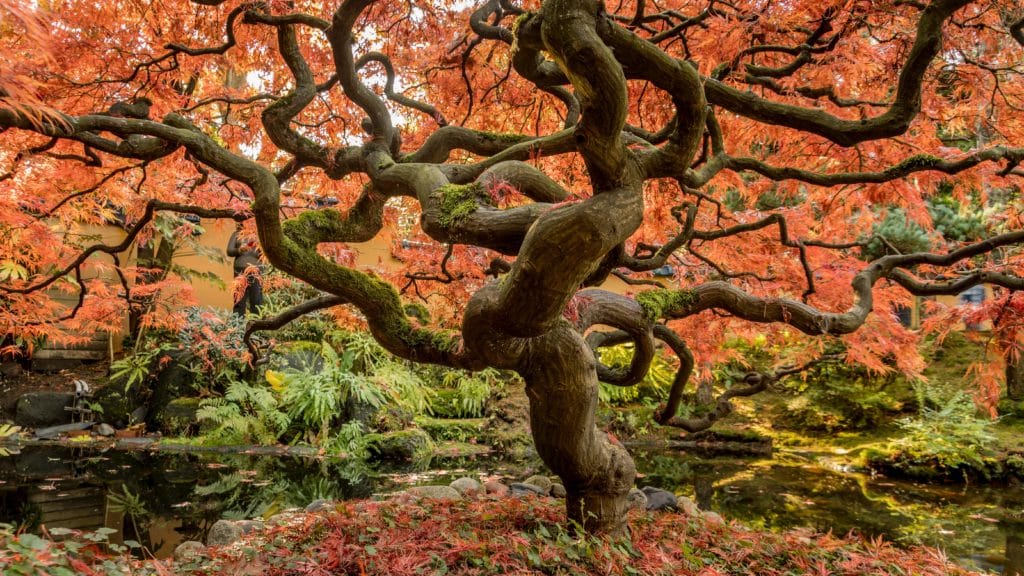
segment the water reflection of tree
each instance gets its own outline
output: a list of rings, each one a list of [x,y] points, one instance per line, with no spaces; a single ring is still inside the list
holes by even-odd
[[[714,510],[756,528],[786,529],[804,526],[840,534],[852,531],[868,537],[880,535],[904,545],[919,544],[942,547],[951,557],[965,561],[1006,551],[1006,575],[1017,573],[1024,576],[1024,532],[1019,523],[1010,528],[1005,521],[997,526],[994,520],[1009,511],[1021,509],[1024,504],[1024,491],[1019,488],[997,488],[917,485],[903,482],[873,481],[865,475],[839,473],[812,465],[781,464],[772,460],[697,460],[670,454],[648,454],[636,459],[646,476],[644,482],[682,494],[693,495],[701,508]]]
[[[1003,519],[1000,524],[1001,529],[1006,533],[1006,563],[1004,567],[1004,576],[1024,576],[1024,513],[1014,517],[1008,517]]]

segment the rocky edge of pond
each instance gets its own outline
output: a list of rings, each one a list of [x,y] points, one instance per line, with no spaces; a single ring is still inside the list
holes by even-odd
[[[482,482],[470,477],[461,477],[445,485],[428,485],[411,487],[403,491],[388,494],[386,498],[407,504],[420,499],[430,499],[440,501],[457,501],[478,499],[483,497],[506,498],[549,498],[560,499],[566,496],[565,487],[545,475],[533,475],[522,481],[503,481],[495,479]],[[184,541],[175,548],[173,558],[180,562],[206,553],[208,547],[220,547],[229,546],[244,539],[248,535],[263,531],[266,526],[286,525],[308,514],[320,514],[335,511],[339,503],[330,500],[318,499],[306,506],[304,510],[292,510],[279,513],[267,519],[232,520],[222,519],[213,524],[208,532],[205,544],[197,541]],[[641,489],[634,488],[628,495],[629,509],[668,512],[679,512],[692,517],[702,517],[707,521],[714,523],[724,522],[718,513],[701,511],[690,498],[651,486],[646,486]]]

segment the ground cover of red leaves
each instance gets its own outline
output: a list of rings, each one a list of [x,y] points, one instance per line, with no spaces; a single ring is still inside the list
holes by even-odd
[[[902,549],[880,540],[847,538],[796,530],[780,534],[750,530],[737,523],[724,522],[713,516],[690,516],[680,513],[633,512],[630,516],[631,540],[617,542],[573,535],[564,522],[565,511],[560,500],[489,498],[475,501],[450,502],[426,499],[412,502],[398,500],[342,502],[329,514],[295,516],[294,521],[269,529],[249,541],[212,552],[209,558],[179,563],[174,572],[187,574],[352,575],[380,576],[511,574],[664,575],[689,576],[744,575],[770,576],[797,575],[965,575],[974,573],[951,564],[939,550],[925,548]]]

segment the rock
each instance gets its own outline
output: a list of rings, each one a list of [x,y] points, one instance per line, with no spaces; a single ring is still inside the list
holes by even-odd
[[[77,435],[89,435],[85,430],[93,426],[93,422],[76,422],[78,423],[63,424],[61,425],[35,429],[33,436],[39,439],[55,439],[63,434],[69,437]]]
[[[409,488],[406,492],[415,497],[442,500],[463,500],[461,494],[455,489],[449,486],[421,486]]]
[[[131,411],[129,415],[129,426],[139,424],[144,422],[149,411],[148,407],[145,405],[143,405],[138,407]]]
[[[530,484],[539,488],[543,491],[545,495],[549,494],[553,483],[547,476],[539,475],[535,475],[528,478],[523,482],[526,484]]]
[[[557,483],[553,483],[550,491],[550,495],[557,498],[566,498],[567,494],[565,487],[561,484]]]
[[[197,374],[189,369],[189,363],[193,361],[191,351],[187,350],[171,350],[157,356],[155,365],[150,367],[150,373],[155,376],[148,381],[150,393],[146,403],[147,412],[140,415],[134,415],[132,423],[145,422],[152,427],[159,427],[158,419],[168,406],[177,399],[186,397],[196,389]]]
[[[311,513],[328,512],[336,510],[337,506],[333,501],[322,499],[316,499],[305,507],[305,512]]]
[[[709,511],[704,513],[704,517],[707,522],[712,525],[721,525],[725,523],[724,519],[716,512]]]
[[[117,428],[123,428],[131,424],[131,413],[142,405],[137,390],[131,389],[126,393],[123,382],[113,382],[96,390],[93,396],[93,402],[99,405],[102,411],[95,414],[97,418]]]
[[[651,510],[669,510],[674,511],[678,509],[677,504],[677,498],[673,493],[650,486],[642,487],[642,492],[646,495],[647,499],[646,509]]]
[[[240,539],[243,534],[242,528],[232,521],[226,520],[218,520],[210,529],[207,535],[206,542],[208,546],[226,546]]]
[[[95,426],[93,430],[96,435],[103,437],[111,437],[115,435],[115,430],[110,424],[102,423],[96,426]]]
[[[206,556],[206,546],[200,542],[192,540],[181,542],[174,550],[173,557],[176,562],[184,562],[192,559],[198,556]]]
[[[510,495],[514,497],[535,496],[545,496],[549,493],[536,485],[516,482],[509,485]]]
[[[154,415],[154,422],[158,430],[168,436],[188,436],[197,431],[199,426],[196,415],[201,398],[185,397],[172,400],[168,403]]]
[[[218,520],[211,528],[207,536],[207,546],[225,546],[233,543],[239,540],[244,535],[263,529],[264,524],[260,521],[252,520],[230,521],[232,520]]]
[[[678,496],[676,504],[678,509],[688,516],[699,516],[701,512],[696,504],[690,498],[683,496]]]
[[[412,429],[403,431],[384,433],[376,436],[369,442],[368,449],[373,460],[380,461],[406,462],[412,460],[419,454],[426,452],[432,444],[430,439],[426,432],[418,429]]]
[[[0,376],[11,378],[17,378],[25,371],[19,363],[12,361],[0,361]]]
[[[477,480],[467,477],[462,477],[451,482],[449,486],[459,492],[463,497],[470,498],[475,498],[483,492],[483,488]]]
[[[484,486],[486,493],[500,497],[506,497],[509,493],[509,487],[497,480],[490,480],[485,483]]]
[[[634,488],[630,490],[627,496],[627,509],[645,509],[647,504],[647,497],[643,491]]]
[[[72,406],[74,399],[73,394],[56,392],[33,392],[22,395],[17,401],[14,421],[16,425],[26,427],[42,427],[59,425],[72,422],[71,413],[63,408]]]

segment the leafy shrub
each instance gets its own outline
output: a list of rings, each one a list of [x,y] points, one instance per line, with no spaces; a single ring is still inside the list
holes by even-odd
[[[660,401],[666,399],[675,376],[676,368],[661,354],[655,354],[648,371],[643,380],[635,386],[627,387],[616,386],[602,383],[599,390],[599,400],[603,403],[615,405],[625,405],[643,400]],[[633,344],[622,344],[601,348],[598,352],[599,359],[604,364],[612,368],[627,367],[633,357]]]
[[[918,224],[908,218],[904,210],[899,208],[890,208],[882,222],[876,223],[872,232],[873,238],[863,247],[861,256],[865,260],[873,260],[888,255],[899,253],[904,254],[925,251],[931,247],[932,241],[928,233]]]
[[[996,467],[991,460],[992,448],[997,439],[993,432],[994,420],[978,417],[975,404],[971,398],[961,391],[951,397],[939,408],[923,407],[918,417],[902,419],[899,423],[903,435],[889,443],[884,451],[871,453],[867,458],[872,465],[894,469],[915,476],[949,476],[953,474],[989,476]]]
[[[291,423],[291,418],[282,408],[279,398],[271,389],[235,380],[229,383],[223,397],[216,397],[202,401],[196,415],[200,422],[212,426],[205,434],[205,441],[215,444],[232,444],[247,443],[275,444]]]
[[[775,420],[779,424],[793,429],[830,432],[877,427],[915,404],[915,398],[906,380],[898,374],[873,374],[863,366],[831,362],[818,364],[809,370],[803,377],[789,377],[782,382],[780,388],[784,393],[798,395],[786,402],[786,410]]]
[[[430,413],[437,416],[452,418],[474,418],[483,416],[488,402],[495,390],[501,386],[505,376],[501,371],[489,368],[476,372],[470,372],[459,370],[444,370],[440,373],[434,395],[430,400]]]

